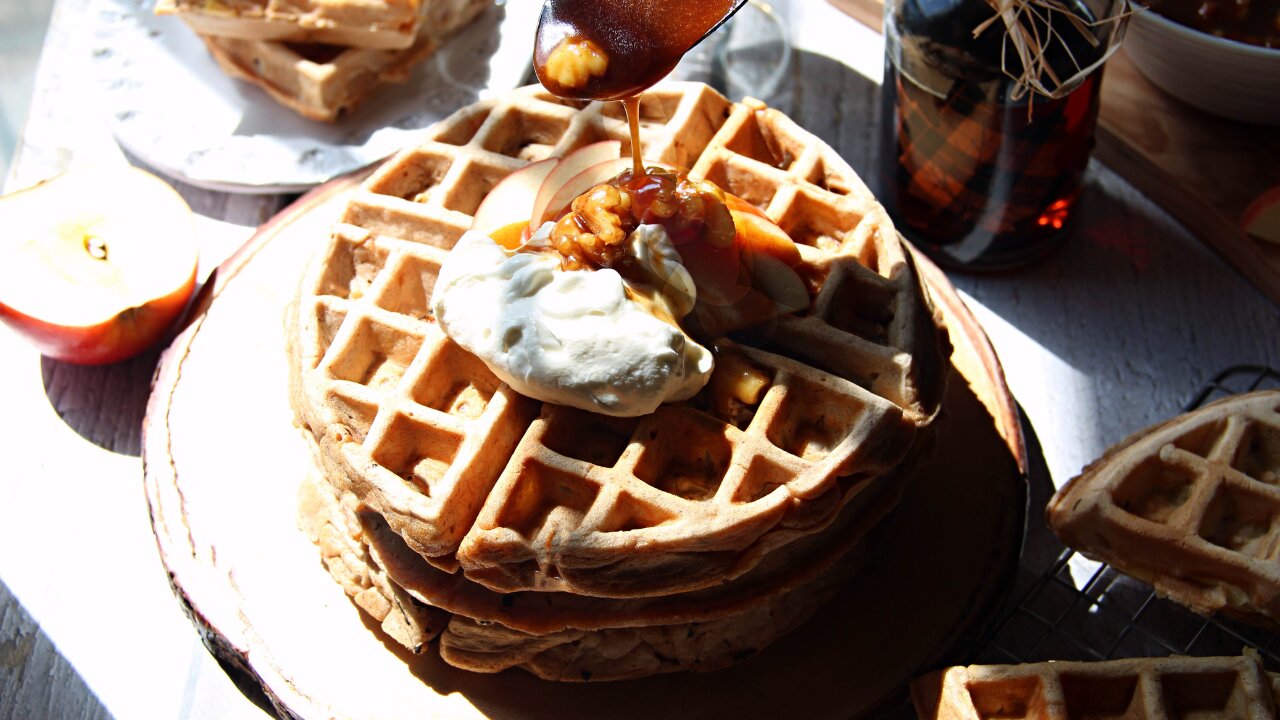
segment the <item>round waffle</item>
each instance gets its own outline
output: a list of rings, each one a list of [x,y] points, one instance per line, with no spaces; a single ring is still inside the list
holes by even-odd
[[[499,592],[548,591],[623,598],[690,592],[744,576],[775,550],[825,529],[873,478],[899,465],[938,410],[944,384],[945,346],[911,262],[885,213],[853,171],[825,144],[760,102],[731,103],[702,84],[669,84],[647,93],[642,104],[641,148],[646,159],[681,167],[758,206],[801,246],[800,272],[811,292],[811,307],[760,329],[715,341],[718,352],[737,352],[771,378],[760,404],[724,413],[704,394],[641,418],[608,418],[522,398],[444,335],[429,316],[430,296],[440,265],[488,191],[504,176],[532,161],[605,139],[619,139],[629,153],[627,127],[615,105],[567,103],[534,86],[466,108],[430,130],[422,143],[399,154],[364,183],[303,279],[291,332],[293,407],[316,441],[317,456],[328,480],[385,520],[387,527],[428,562]]]

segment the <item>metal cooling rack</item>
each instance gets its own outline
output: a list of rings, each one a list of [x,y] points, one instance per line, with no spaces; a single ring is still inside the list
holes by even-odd
[[[1280,672],[1280,635],[1227,619],[1206,618],[1174,602],[1158,597],[1150,586],[1065,548],[1039,577],[1025,562],[1020,572],[1033,578],[1028,589],[1025,579],[1015,592],[989,639],[968,662],[979,664],[1007,664],[1065,660],[1090,660],[1177,655],[1205,656],[1238,655],[1248,646],[1257,649],[1269,671]],[[1188,412],[1227,395],[1280,387],[1280,371],[1265,366],[1241,365],[1223,371],[1195,394],[1184,410]],[[908,699],[882,712],[880,720],[907,720],[916,717]]]
[[[1158,597],[1149,586],[1106,565],[1085,558],[1067,547],[1000,623],[994,635],[974,660],[984,665],[1061,660],[1101,660],[1117,658],[1179,655],[1239,655],[1245,647],[1257,648],[1269,670],[1280,671],[1280,635],[1230,620],[1205,618],[1174,602]],[[1237,366],[1222,372],[1196,394],[1184,411],[1190,411],[1227,395],[1280,387],[1280,371],[1262,366]]]

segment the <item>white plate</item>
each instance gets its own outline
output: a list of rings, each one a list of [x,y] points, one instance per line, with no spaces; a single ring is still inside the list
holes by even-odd
[[[467,104],[521,85],[529,72],[534,34],[541,3],[525,0],[497,4],[413,71],[408,83],[386,86],[358,108],[332,125],[305,119],[277,103],[258,87],[226,76],[208,54],[199,38],[177,18],[152,14],[152,0],[98,0],[90,5],[94,23],[89,49],[97,87],[103,92],[96,106],[104,108],[115,137],[128,152],[174,178],[211,190],[257,193],[296,192],[380,160],[414,141],[424,128]]]

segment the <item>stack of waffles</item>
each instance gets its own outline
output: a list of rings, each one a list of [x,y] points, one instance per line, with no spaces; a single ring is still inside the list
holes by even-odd
[[[1069,483],[1052,500],[1047,510],[1049,523],[1067,545],[1153,585],[1157,591],[1205,614],[1218,612],[1275,629],[1280,627],[1280,524],[1280,390],[1234,395],[1140,432],[1116,445]]]
[[[522,397],[441,332],[428,309],[438,271],[486,194],[505,176],[531,162],[613,138],[630,153],[629,133],[618,104],[566,102],[532,86],[465,108],[441,123],[363,182],[306,272],[289,319],[292,403],[318,464],[301,493],[301,524],[320,547],[324,564],[357,604],[398,641],[418,652],[434,640],[447,663],[486,673],[517,667],[554,680],[621,679],[685,669],[714,669],[748,657],[809,616],[850,578],[867,552],[864,538],[895,506],[914,468],[926,457],[946,380],[948,344],[902,242],[865,185],[834,151],[779,112],[752,100],[733,104],[703,84],[672,83],[648,92],[641,103],[641,144],[646,159],[683,168],[758,206],[798,243],[811,302],[806,310],[714,342],[718,368],[750,364],[770,383],[756,405],[724,400],[717,390],[733,380],[716,374],[698,396],[637,418],[610,418]]]
[[[330,122],[348,112],[384,83],[403,82],[416,64],[433,54],[444,40],[480,15],[493,2],[482,0],[158,0],[155,13],[177,15],[202,38],[212,56],[227,74],[257,84],[277,101],[308,118]]]

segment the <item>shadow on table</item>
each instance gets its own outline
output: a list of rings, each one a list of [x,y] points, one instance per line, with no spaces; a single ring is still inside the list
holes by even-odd
[[[0,717],[39,720],[46,718],[79,718],[83,720],[108,720],[112,717],[76,671],[10,592],[4,583],[0,581]]]
[[[1000,274],[948,273],[954,284],[1080,375],[1085,382],[1072,390],[1082,407],[1092,407],[1099,441],[1103,447],[1137,428],[1176,413],[1185,395],[1218,369],[1243,363],[1275,364],[1280,361],[1280,307],[1267,302],[1256,289],[1162,213],[1139,200],[1140,195],[1104,165],[1092,162],[1078,215],[1059,249],[1033,265]]]
[[[60,418],[81,437],[109,451],[130,456],[140,456],[142,422],[150,390],[150,384],[161,350],[156,348],[127,361],[101,366],[81,366],[41,357],[41,369],[46,395]]]
[[[141,455],[141,428],[155,368],[166,343],[162,344],[126,361],[104,366],[80,366],[42,357],[41,366],[46,395],[61,419],[83,438],[109,451],[132,456]],[[196,214],[250,227],[262,224],[296,199],[297,195],[281,194],[266,202],[243,195],[203,190],[171,178],[166,178],[188,203]],[[189,308],[170,335],[176,335],[198,316]],[[126,152],[126,158],[135,166],[163,177],[160,171]],[[217,277],[217,268],[213,268],[205,283],[198,283],[193,297],[199,297],[202,289]]]

